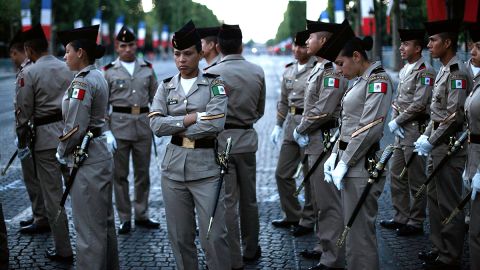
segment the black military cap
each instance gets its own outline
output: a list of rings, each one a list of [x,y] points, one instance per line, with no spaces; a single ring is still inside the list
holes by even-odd
[[[70,30],[62,31],[58,32],[57,34],[58,38],[63,45],[66,46],[71,42],[75,40],[82,40],[91,41],[96,44],[97,37],[98,35],[99,25],[95,25],[93,26],[89,26]]]
[[[480,41],[480,24],[478,23],[474,24],[472,24],[469,28],[469,33],[471,40],[475,43]]]
[[[460,31],[460,22],[457,20],[442,20],[440,21],[425,22],[424,24],[426,29],[427,34],[430,36],[436,35],[436,34],[448,32],[457,33]]]
[[[41,40],[47,43],[49,43],[48,42],[45,35],[43,30],[40,24],[37,24],[30,29],[24,32],[23,32],[22,36],[23,38],[23,42],[26,42],[32,40]]]
[[[126,26],[124,24],[118,33],[116,37],[116,40],[124,42],[131,42],[135,40],[136,38],[135,34]]]
[[[333,62],[344,47],[348,41],[355,37],[355,35],[352,29],[347,20],[343,20],[345,21],[338,27],[338,29],[332,36],[323,46],[317,53],[316,55]]]
[[[11,41],[10,41],[9,45],[9,49],[16,44],[22,44],[24,43],[23,38],[23,33],[20,29],[15,35]]]
[[[304,30],[296,33],[294,41],[295,45],[300,46],[305,46],[306,44],[307,39],[309,38],[310,32],[306,30]]]
[[[399,34],[400,36],[400,40],[402,41],[417,40],[424,41],[425,37],[425,30],[423,29],[398,29]]]
[[[191,20],[185,24],[181,29],[174,33],[174,35],[172,39],[172,44],[175,49],[179,50],[183,50],[188,48],[200,42],[200,37],[198,33],[192,20]]]
[[[204,38],[210,36],[217,36],[220,30],[220,27],[206,27],[202,28],[197,28],[197,31],[200,37],[200,38]]]
[[[235,39],[242,39],[242,32],[239,26],[240,25],[234,25],[222,24],[222,25],[219,32],[218,37],[224,40]]]
[[[327,32],[334,33],[339,27],[339,25],[334,23],[328,23],[316,21],[311,21],[307,20],[307,31],[308,29],[309,33],[322,32]]]

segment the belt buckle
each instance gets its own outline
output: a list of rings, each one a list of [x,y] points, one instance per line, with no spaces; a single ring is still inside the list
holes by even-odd
[[[292,106],[290,108],[290,112],[291,114],[295,114],[296,110],[296,107]]]
[[[135,106],[131,107],[131,114],[138,115],[140,114],[140,106]]]
[[[195,147],[195,140],[191,140],[185,137],[182,137],[182,147],[190,149],[194,149]]]

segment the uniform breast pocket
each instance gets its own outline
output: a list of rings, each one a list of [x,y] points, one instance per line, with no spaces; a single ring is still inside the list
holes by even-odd
[[[291,78],[286,78],[285,81],[285,85],[287,89],[292,89],[293,87],[294,80]]]
[[[115,81],[114,79],[112,90],[120,91],[124,90],[128,88],[128,80],[126,79],[116,79]]]

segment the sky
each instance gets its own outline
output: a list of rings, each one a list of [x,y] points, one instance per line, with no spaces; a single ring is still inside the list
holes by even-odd
[[[220,21],[222,21],[227,24],[239,24],[243,35],[243,41],[248,42],[251,38],[256,42],[263,43],[270,39],[275,38],[278,27],[283,20],[283,16],[288,4],[288,0],[192,0],[195,2],[203,4],[210,8]]]

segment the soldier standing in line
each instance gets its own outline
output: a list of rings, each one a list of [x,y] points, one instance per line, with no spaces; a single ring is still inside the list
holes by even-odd
[[[369,170],[375,163],[377,152],[380,148],[379,142],[383,135],[384,124],[392,99],[393,90],[391,81],[380,62],[370,62],[365,52],[372,48],[373,41],[369,36],[362,40],[356,37],[346,20],[341,27],[327,42],[318,54],[322,57],[335,62],[340,72],[348,79],[356,79],[346,92],[342,100],[342,106],[340,136],[324,166],[325,181],[334,183],[341,192],[343,211],[344,224],[347,223],[369,179]],[[349,270],[364,269],[379,270],[379,261],[376,238],[375,222],[378,211],[378,200],[383,190],[385,182],[385,177],[381,177],[372,187],[346,239],[346,257]]]
[[[305,193],[305,205],[303,210],[298,200],[294,195],[296,188],[295,180],[293,177],[298,165],[303,158],[305,145],[300,145],[295,141],[293,136],[295,127],[300,123],[304,109],[304,94],[308,78],[315,64],[315,59],[312,55],[307,53],[307,48],[305,43],[309,35],[308,30],[296,33],[292,50],[296,61],[286,65],[282,80],[280,98],[277,104],[277,122],[272,132],[271,137],[272,144],[278,144],[284,126],[285,129],[275,173],[281,208],[285,215],[283,219],[271,221],[275,227],[289,228],[295,225],[294,236],[299,236],[310,233],[313,229],[313,221],[314,217],[311,200],[310,182],[306,182]],[[308,166],[306,164],[303,166],[305,175]]]
[[[341,108],[340,103],[348,85],[348,81],[335,70],[332,62],[317,55],[317,64],[310,75],[305,98],[305,111],[301,122],[295,130],[295,135],[300,143],[303,139],[308,141],[305,152],[308,156],[308,167],[312,168],[329,142],[331,137],[339,125],[338,120]],[[300,253],[303,257],[320,259],[319,263],[310,269],[341,268],[345,267],[345,249],[337,247],[335,243],[341,233],[343,226],[342,207],[340,192],[333,184],[324,181],[323,164],[330,153],[326,153],[309,179],[311,184],[316,218],[318,243],[313,250],[306,250]],[[312,22],[307,24],[307,28],[310,34],[307,44],[308,52],[316,55],[340,25],[320,22]]]
[[[129,233],[131,229],[132,204],[129,194],[129,183],[128,179],[130,154],[132,155],[134,174],[134,205],[135,225],[153,229],[158,228],[160,224],[149,219],[148,204],[150,188],[150,178],[149,173],[152,142],[152,133],[149,127],[149,121],[147,116],[149,109],[148,105],[152,102],[158,85],[156,76],[151,64],[142,59],[137,59],[135,54],[137,48],[135,35],[127,27],[123,26],[117,35],[115,45],[119,57],[113,62],[104,67],[105,78],[109,87],[109,101],[112,111],[109,117],[108,126],[110,130],[105,131],[110,148],[114,150],[114,185],[115,203],[121,224],[118,233],[123,234]]]
[[[435,76],[435,71],[423,58],[421,53],[424,46],[425,30],[414,29],[416,30],[399,29],[401,44],[399,49],[402,59],[408,61],[399,73],[400,81],[398,86],[397,95],[392,104],[392,119],[388,125],[390,130],[395,136],[395,150],[390,161],[391,185],[391,192],[392,202],[395,214],[393,219],[380,221],[380,225],[389,229],[396,229],[397,235],[402,236],[414,235],[423,233],[423,223],[426,217],[426,197],[416,200],[412,197],[426,180],[425,168],[426,164],[426,158],[413,153],[414,148],[413,144],[423,132],[429,118],[429,109]],[[407,176],[400,178],[400,174],[411,158],[413,158],[408,167]]]
[[[228,230],[228,235],[227,239],[230,247],[232,266],[235,270],[243,267],[243,261],[256,261],[261,255],[261,249],[259,245],[259,218],[256,194],[256,152],[258,148],[258,136],[252,125],[264,115],[266,89],[264,72],[262,68],[246,60],[242,55],[242,32],[238,25],[229,25],[223,24],[218,35],[218,46],[223,58],[218,64],[209,68],[208,72],[220,75],[225,81],[227,93],[229,97],[228,110],[224,131],[219,135],[219,149],[224,149],[228,137],[232,138],[233,145],[231,151],[229,172],[225,177],[225,202],[226,210],[225,217]],[[240,236],[243,244],[243,260],[242,262],[242,248],[240,244]]]
[[[221,57],[217,47],[218,41],[217,36],[221,27],[207,27],[205,28],[197,28],[197,31],[201,39],[202,49],[207,66],[203,69],[205,70],[212,66],[217,64],[220,61]]]
[[[439,58],[442,66],[437,75],[435,80],[430,109],[431,113],[430,122],[426,130],[415,143],[415,151],[420,155],[430,155],[427,161],[427,176],[446,155],[451,145],[464,129],[464,106],[466,98],[472,87],[466,66],[456,56],[458,35],[460,24],[454,21],[447,20],[424,23],[429,37],[429,42],[427,46],[433,58]],[[429,252],[421,252],[418,257],[425,261],[424,266],[427,269],[455,268],[460,266],[465,233],[464,214],[459,214],[448,225],[443,225],[442,220],[460,203],[462,196],[462,172],[464,168],[466,153],[464,149],[451,156],[434,177],[428,188],[428,203],[430,227],[430,236],[433,246],[433,250]]]
[[[51,231],[47,220],[43,198],[39,179],[35,176],[35,172],[32,157],[31,155],[27,155],[24,159],[21,159],[21,164],[24,181],[31,203],[33,217],[20,221],[20,226],[25,228],[20,229],[20,232],[25,233],[41,233]],[[11,59],[17,69],[17,72],[15,86],[15,93],[18,92],[24,76],[22,73],[25,68],[33,63],[26,56],[24,49],[24,44],[22,38],[22,33],[20,29],[18,32],[10,43],[9,50]],[[18,143],[18,139],[16,139],[17,145]]]
[[[165,206],[168,234],[178,269],[198,269],[197,249],[195,245],[196,217],[197,212],[200,242],[206,256],[207,267],[212,270],[231,269],[229,246],[227,240],[227,230],[225,222],[225,205],[223,201],[224,192],[223,188],[218,203],[214,201],[220,180],[219,178],[220,170],[216,160],[216,135],[223,130],[227,108],[227,100],[223,80],[217,75],[202,72],[198,65],[202,55],[200,38],[191,20],[175,33],[172,40],[175,62],[180,73],[173,77],[163,80],[156,93],[149,116],[151,128],[156,136],[172,136],[171,141],[166,147],[166,151],[162,164],[162,190]],[[218,204],[209,238],[205,239],[214,203]]]
[[[62,175],[60,165],[55,157],[56,149],[59,143],[59,138],[62,134],[63,122],[61,111],[62,97],[73,77],[72,73],[64,63],[48,53],[48,44],[41,26],[38,24],[23,34],[25,51],[28,58],[35,63],[23,70],[23,76],[20,80],[16,100],[16,115],[19,156],[31,153],[40,184],[47,216],[52,232],[55,248],[47,248],[46,257],[50,259],[70,263],[74,260],[69,237],[68,222],[66,214],[62,212],[56,223],[55,221],[63,191]]]
[[[468,96],[465,103],[465,112],[469,133],[467,160],[464,174],[466,179],[471,180],[472,195],[471,208],[471,216],[469,230],[470,270],[480,269],[480,240],[480,200],[479,196],[480,188],[480,89],[480,76],[478,70],[480,67],[480,26],[478,23],[469,29],[470,36],[474,44],[472,45],[470,64],[478,71],[472,74],[474,79],[473,82],[474,86],[472,91]]]
[[[100,71],[94,67],[95,59],[100,59],[104,55],[105,47],[96,44],[99,26],[95,25],[71,30],[58,33],[58,38],[65,47],[66,52],[64,58],[70,70],[78,72],[64,94],[62,105],[62,112],[65,123],[57,150],[57,158],[60,163],[68,164],[70,168],[74,165],[76,148],[81,144],[87,132],[91,132],[93,135],[86,150],[88,154],[83,164],[79,167],[71,189],[72,209],[77,238],[76,243],[76,268],[97,270],[106,269],[119,269],[119,265],[112,199],[112,186],[113,164],[112,155],[107,146],[106,137],[102,135],[102,130],[105,126],[105,115],[108,104],[108,86]]]

